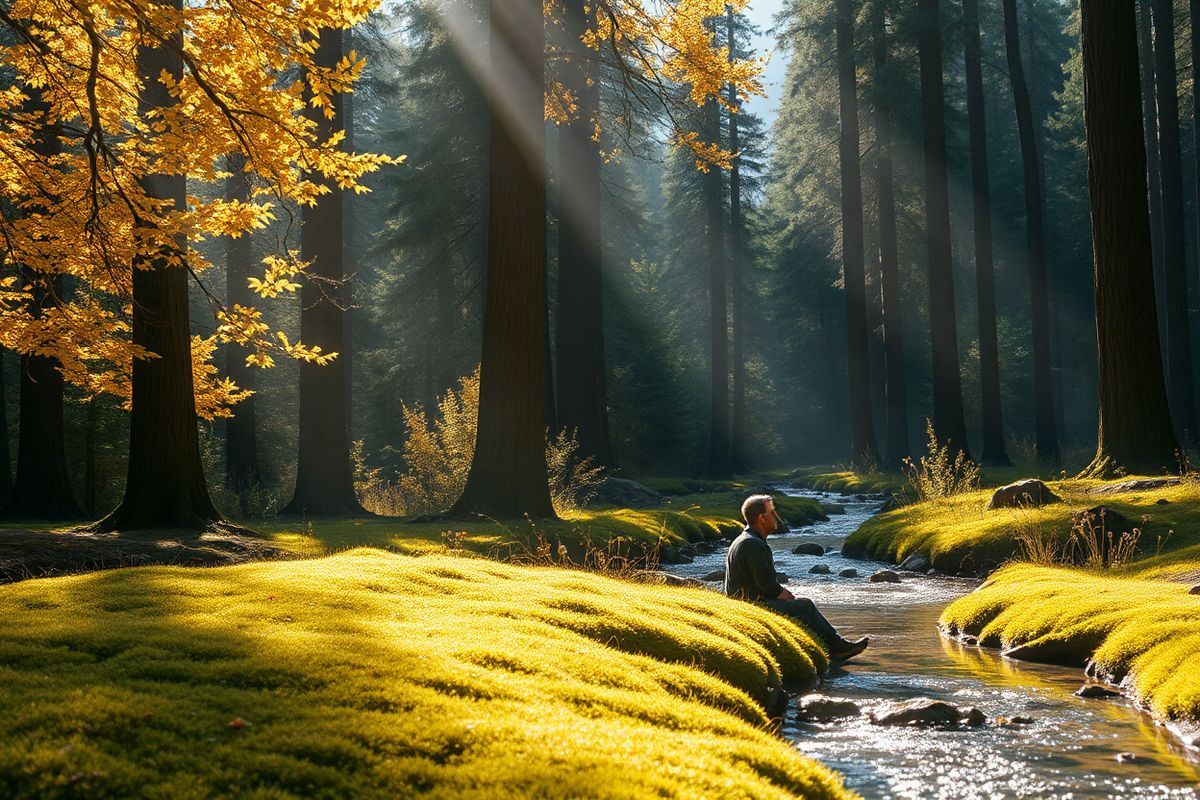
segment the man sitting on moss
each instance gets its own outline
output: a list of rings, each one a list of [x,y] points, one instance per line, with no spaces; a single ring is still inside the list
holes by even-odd
[[[867,636],[852,642],[843,638],[809,599],[796,597],[779,583],[771,549],[766,540],[768,536],[780,529],[781,521],[775,510],[773,500],[769,495],[761,494],[748,497],[742,505],[742,515],[747,525],[730,547],[726,556],[725,594],[756,602],[794,619],[822,640],[834,660],[844,661],[862,652],[870,644]]]

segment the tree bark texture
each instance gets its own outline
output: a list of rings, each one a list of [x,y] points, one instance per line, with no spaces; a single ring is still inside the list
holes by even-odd
[[[1163,221],[1161,171],[1158,142],[1158,123],[1156,98],[1151,0],[1139,0],[1137,19],[1140,54],[1143,127],[1143,135],[1146,151],[1149,206],[1156,303],[1160,342],[1167,343],[1165,280],[1162,219]],[[1164,371],[1168,368],[1164,349]]]
[[[255,394],[239,402],[232,410],[233,416],[225,420],[226,470],[227,485],[239,496],[248,489],[261,485],[257,453]],[[231,308],[238,304],[249,307],[255,304],[254,294],[247,283],[252,267],[252,241],[250,235],[245,234],[239,237],[226,239],[225,247],[227,305]],[[255,389],[256,379],[255,369],[246,364],[246,348],[229,343],[225,348],[226,362],[226,374],[241,388],[251,390]],[[245,161],[242,155],[230,158],[229,169],[231,174],[226,180],[226,196],[228,200],[248,201],[250,193],[248,176],[244,171]]]
[[[1167,382],[1172,415],[1179,437],[1185,441],[1195,440],[1197,435],[1188,304],[1188,284],[1185,235],[1182,162],[1176,74],[1174,10],[1172,0],[1152,0],[1154,39],[1154,54],[1160,157],[1162,174],[1163,246],[1166,310]]]
[[[847,331],[847,368],[851,430],[851,457],[853,462],[861,465],[878,463],[878,453],[875,441],[870,385],[864,253],[864,233],[855,51],[854,46],[854,11],[851,0],[836,0],[835,6],[840,118],[839,149],[842,227],[842,259]]]
[[[1054,407],[1049,296],[1045,246],[1045,225],[1041,175],[1032,106],[1022,64],[1016,4],[1016,0],[1004,0],[1003,5],[1007,59],[1021,147],[1026,215],[1027,251],[1029,273],[1034,365],[1033,371],[1034,385],[1036,448],[1038,460],[1044,464],[1053,465],[1060,459]]]
[[[452,510],[452,514],[484,514],[499,518],[553,518],[545,458],[546,314],[547,309],[544,169],[543,86],[544,40],[541,3],[530,0],[494,1],[491,5],[492,68],[508,85],[507,101],[492,97],[488,188],[488,269],[484,311],[479,418],[476,446],[464,492]]]
[[[301,257],[312,265],[301,291],[300,335],[305,345],[321,347],[323,352],[337,352],[339,356],[324,366],[302,361],[299,368],[299,437],[296,485],[293,497],[281,513],[314,516],[344,516],[364,513],[355,493],[350,455],[348,398],[346,390],[345,331],[344,309],[347,305],[344,265],[343,191],[318,174],[309,178],[326,184],[331,191],[319,197],[315,205],[302,208],[301,237]],[[321,29],[315,58],[318,65],[335,65],[343,56],[343,30]],[[333,95],[334,119],[327,119],[319,109],[309,112],[317,126],[317,136],[323,141],[342,128],[344,120],[344,96]]]
[[[116,509],[94,526],[99,530],[127,530],[157,528],[204,528],[221,519],[208,494],[200,453],[192,375],[187,286],[188,275],[182,268],[165,264],[166,253],[146,258],[151,263],[133,265],[133,341],[159,357],[133,361],[128,472],[124,497]],[[182,32],[176,32],[170,44],[138,48],[137,59],[143,86],[139,100],[140,114],[177,103],[157,77],[164,71],[178,79],[182,74]],[[142,178],[142,189],[150,196],[167,200],[181,211],[186,205],[186,188],[184,176],[158,174]],[[183,0],[168,0],[164,4],[181,11]],[[182,238],[174,246],[181,252],[187,247]]]
[[[965,427],[958,356],[954,280],[951,247],[942,54],[939,0],[919,0],[920,21],[919,48],[925,189],[926,234],[928,243],[932,364],[933,425],[938,441],[949,444],[951,452],[970,453]]]
[[[906,378],[906,357],[900,289],[893,161],[892,156],[892,124],[889,86],[877,84],[874,118],[877,156],[876,167],[879,254],[886,367],[887,443],[884,463],[889,468],[898,469],[910,452]],[[884,6],[876,2],[872,7],[873,63],[877,83],[885,81],[890,67]]]
[[[981,60],[982,56],[977,0],[962,0],[969,141],[973,202],[972,209],[979,334],[981,401],[983,435],[981,461],[990,465],[1005,465],[1010,463],[1005,450],[998,348],[994,269],[994,254],[990,197],[990,180],[987,158],[987,140]]]
[[[1092,226],[1100,407],[1097,453],[1085,474],[1107,475],[1121,468],[1136,473],[1162,472],[1175,464],[1177,443],[1171,423],[1161,364],[1155,310],[1143,132],[1137,115],[1140,99],[1134,5],[1117,0],[1081,0],[1081,34],[1084,77],[1084,105]]]
[[[600,196],[601,188],[601,160],[597,143],[592,140],[593,125],[599,114],[599,81],[591,66],[593,53],[582,44],[581,37],[585,34],[587,9],[584,0],[566,0],[563,37],[566,58],[560,66],[564,86],[577,97],[577,116],[558,130],[559,180],[558,293],[556,335],[557,422],[560,427],[576,434],[582,456],[590,456],[597,464],[613,466],[607,410]]]

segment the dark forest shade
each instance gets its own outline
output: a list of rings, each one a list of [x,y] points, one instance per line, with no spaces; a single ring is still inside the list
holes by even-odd
[[[1161,170],[1159,158],[1157,112],[1154,67],[1154,55],[1150,0],[1139,0],[1138,11],[1138,30],[1140,54],[1143,125],[1143,136],[1146,150],[1149,211],[1156,296],[1157,317],[1161,342],[1167,343],[1164,257],[1163,250],[1163,221]],[[1166,353],[1164,348],[1164,371],[1166,368]]]
[[[545,225],[543,97],[542,87],[544,39],[541,4],[535,0],[494,1],[491,5],[490,23],[494,71],[508,85],[503,106],[498,97],[492,97],[488,197],[487,282],[484,311],[478,430],[475,449],[464,492],[451,511],[452,515],[483,514],[499,518],[553,518],[545,457],[546,315],[547,303]]]
[[[731,164],[729,183],[730,207],[730,231],[729,264],[731,299],[731,359],[732,381],[731,462],[733,471],[738,473],[747,472],[747,425],[745,347],[747,322],[744,266],[746,262],[742,202],[739,126],[740,105],[736,87],[731,82],[727,88],[727,101],[731,109],[728,126],[729,150],[735,154]],[[735,59],[737,21],[731,6],[727,6],[727,45],[730,59]]]
[[[11,492],[0,514],[9,518],[63,520],[81,518],[83,513],[72,491],[66,457],[63,399],[64,382],[56,360],[42,356],[30,355],[20,358],[20,396],[17,461]],[[55,297],[61,297],[61,281],[55,280],[53,286],[45,287],[45,276],[25,273],[23,279],[34,287],[35,306],[39,311],[52,305]]]
[[[1013,94],[1022,157],[1033,346],[1033,362],[1036,447],[1038,460],[1044,464],[1056,464],[1060,458],[1053,396],[1050,314],[1045,246],[1045,225],[1041,173],[1032,106],[1022,63],[1016,5],[1016,0],[1003,0],[1005,39],[1009,76]]]
[[[1197,228],[1197,238],[1200,242],[1200,60],[1197,56],[1200,52],[1200,0],[1189,0],[1189,21],[1191,54],[1192,104],[1193,162],[1196,196],[1198,200],[1194,205]]]
[[[851,458],[857,464],[877,464],[878,456],[875,440],[870,388],[864,250],[863,214],[854,32],[854,14],[850,0],[837,0],[835,5],[840,121],[839,149],[842,225],[842,259],[847,331],[847,366],[851,436]]]
[[[232,416],[225,420],[226,484],[240,496],[249,489],[261,485],[257,451],[255,395],[251,395],[232,408]],[[227,305],[231,308],[237,304],[248,307],[254,306],[254,295],[247,282],[250,275],[252,258],[251,236],[245,235],[228,239],[225,246]],[[255,371],[245,363],[246,349],[232,343],[225,346],[226,373],[240,388],[254,391],[256,380]],[[245,161],[243,156],[230,158],[228,168],[231,174],[226,180],[226,199],[236,201],[248,201],[250,188],[248,177],[244,171]]]
[[[983,433],[981,462],[990,465],[1004,465],[1010,463],[1005,450],[1000,383],[995,292],[994,259],[989,173],[987,159],[987,140],[981,58],[981,45],[977,0],[962,0],[962,13],[972,193],[972,212],[978,312],[982,425]]]
[[[558,426],[575,433],[582,455],[591,457],[597,464],[612,466],[607,408],[600,196],[602,185],[599,145],[592,141],[592,130],[599,113],[599,81],[590,67],[593,54],[580,42],[586,28],[585,0],[566,0],[563,37],[567,58],[560,62],[563,86],[577,98],[576,118],[561,127],[558,136],[559,176],[558,289],[555,372]]]
[[[959,371],[954,280],[951,247],[942,53],[939,0],[919,0],[920,20],[919,48],[925,189],[926,231],[929,257],[930,325],[932,365],[933,427],[938,440],[949,444],[951,452],[961,451],[969,455],[961,392],[961,376]]]
[[[6,386],[6,378],[4,371],[5,351],[0,347],[0,500],[6,499],[12,485],[12,469],[9,443],[7,409]]]
[[[1176,73],[1175,32],[1172,0],[1153,0],[1154,55],[1160,156],[1162,174],[1163,250],[1166,323],[1167,379],[1172,416],[1181,438],[1192,441],[1197,435],[1188,311],[1188,283],[1185,245],[1183,183]]]
[[[875,130],[879,257],[886,367],[886,410],[887,440],[884,464],[890,468],[898,469],[910,452],[906,379],[906,360],[900,288],[894,177],[892,154],[892,113],[889,90],[884,77],[890,74],[889,53],[884,6],[879,2],[871,5],[872,55],[875,78]]]
[[[1136,30],[1133,5],[1119,0],[1081,0],[1081,33],[1084,80],[1084,106],[1092,228],[1099,384],[1099,435],[1096,456],[1084,474],[1108,475],[1122,468],[1131,472],[1162,472],[1175,463],[1177,444],[1171,424],[1161,364],[1155,310],[1144,148],[1140,121],[1135,113],[1139,107]]]
[[[710,429],[708,462],[706,472],[709,477],[725,477],[732,473],[729,380],[729,341],[727,291],[727,275],[724,233],[723,182],[720,169],[710,166],[703,176],[702,187],[707,242],[710,343]],[[720,116],[717,100],[711,99],[703,106],[705,137],[711,143],[720,143]]]
[[[280,513],[316,516],[338,516],[364,513],[355,494],[350,456],[348,399],[344,372],[347,362],[340,357],[323,366],[302,361],[299,370],[299,443],[296,484],[293,497]],[[321,347],[322,351],[342,353],[345,349],[344,308],[346,304],[343,253],[343,192],[320,175],[310,175],[312,181],[326,184],[331,191],[319,197],[315,205],[302,208],[301,258],[310,263],[308,279],[301,290],[300,336],[305,345]],[[332,67],[343,57],[343,31],[322,29],[314,58],[317,64]],[[317,127],[316,136],[324,141],[341,127],[344,111],[342,95],[333,95],[334,119],[327,119],[319,109],[309,112]]]
[[[132,332],[133,342],[159,357],[133,361],[128,471],[124,496],[117,508],[94,526],[99,531],[119,531],[162,527],[203,528],[221,519],[208,494],[201,460],[193,388],[186,271],[163,263],[165,255],[155,258],[150,270],[134,264],[132,281],[134,306]],[[141,114],[178,102],[157,78],[164,70],[178,80],[182,73],[182,33],[176,32],[170,44],[138,49],[138,67],[144,83],[138,103]],[[142,179],[142,188],[149,196],[168,200],[180,211],[186,206],[186,187],[183,175],[152,175]],[[181,11],[183,0],[171,0],[163,4]],[[174,244],[181,252],[187,244],[181,240]]]

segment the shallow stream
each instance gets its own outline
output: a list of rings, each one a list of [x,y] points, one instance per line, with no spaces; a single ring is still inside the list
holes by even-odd
[[[811,598],[846,637],[871,636],[871,646],[865,653],[829,675],[819,692],[868,706],[873,702],[923,696],[981,709],[989,717],[1031,716],[1033,724],[942,730],[875,726],[864,718],[821,724],[788,720],[783,731],[801,751],[845,774],[848,787],[870,798],[1200,798],[1200,759],[1184,750],[1147,715],[1125,700],[1085,700],[1072,695],[1084,682],[1083,671],[1008,660],[991,651],[963,647],[940,637],[935,625],[940,612],[952,600],[975,589],[974,580],[902,573],[901,584],[871,584],[865,577],[890,565],[844,558],[835,552],[820,556],[794,555],[791,549],[801,542],[815,542],[838,551],[844,538],[878,510],[879,502],[848,502],[843,496],[809,492],[788,492],[843,506],[846,512],[810,527],[771,537],[777,569],[791,577],[785,583],[794,594]],[[724,548],[713,555],[698,555],[693,563],[669,567],[676,574],[699,578],[724,566]],[[831,576],[808,573],[817,562],[830,566]],[[836,573],[850,566],[858,570],[858,578],[839,578]],[[1119,753],[1134,753],[1133,761],[1117,762]]]

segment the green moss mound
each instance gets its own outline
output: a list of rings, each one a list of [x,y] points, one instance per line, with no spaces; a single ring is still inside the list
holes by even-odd
[[[782,679],[812,680],[826,665],[824,653],[802,630],[768,612],[701,590],[635,585],[577,571],[516,567],[480,559],[444,555],[416,557],[359,548],[329,558],[206,569],[145,567],[0,586],[0,796],[172,797],[489,797],[844,797],[838,778],[766,731],[767,721],[757,701]]]
[[[1013,565],[996,574],[982,589],[953,603],[944,612],[940,623],[951,634],[965,633],[978,637],[981,644],[1017,650],[1016,655],[1080,665],[1090,660],[1097,675],[1129,687],[1136,699],[1163,719],[1200,722],[1200,596],[1188,595],[1189,587],[1184,583],[1029,565]]]

